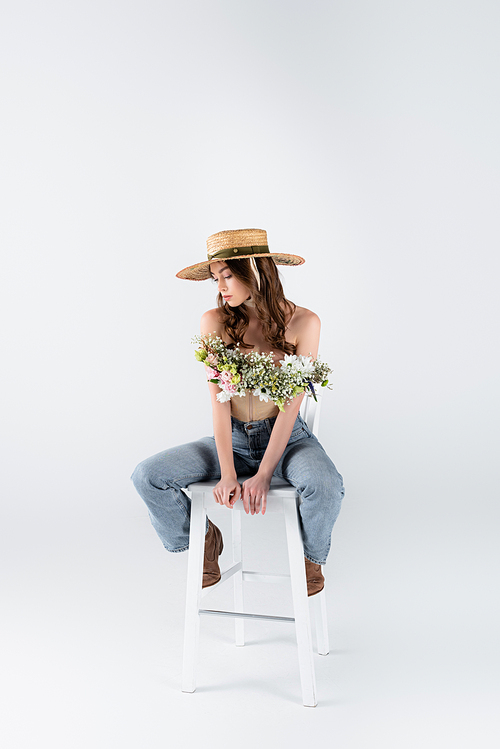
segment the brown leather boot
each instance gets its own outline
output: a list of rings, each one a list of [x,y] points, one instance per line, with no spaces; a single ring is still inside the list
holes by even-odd
[[[209,529],[205,536],[204,560],[202,588],[210,587],[220,581],[221,575],[218,562],[218,558],[223,549],[223,543],[221,531],[209,520]]]
[[[315,564],[305,558],[307,589],[308,597],[316,594],[323,590],[325,581],[322,573],[320,564]]]

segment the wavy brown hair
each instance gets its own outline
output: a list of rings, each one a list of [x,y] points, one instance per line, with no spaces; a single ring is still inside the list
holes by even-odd
[[[286,299],[276,265],[272,258],[259,257],[255,258],[260,277],[260,290],[258,289],[256,278],[248,258],[234,259],[228,259],[224,261],[234,276],[247,287],[255,304],[255,310],[258,318],[262,325],[265,340],[271,346],[271,350],[279,350],[289,354],[295,353],[296,346],[285,340],[285,332],[288,324],[296,308],[294,303]],[[245,306],[232,307],[225,303],[220,292],[217,299],[225,332],[232,345],[239,345],[245,348],[252,348],[242,340],[249,324],[249,317]]]

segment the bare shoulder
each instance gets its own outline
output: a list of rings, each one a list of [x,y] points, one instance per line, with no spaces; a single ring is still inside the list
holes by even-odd
[[[293,314],[289,324],[289,329],[295,333],[301,331],[303,332],[308,331],[315,331],[319,332],[321,325],[320,317],[312,311],[304,307],[296,306],[295,312]]]
[[[288,326],[288,332],[292,341],[296,345],[296,354],[310,355],[316,358],[318,353],[321,323],[318,315],[307,308],[297,306]]]
[[[202,335],[208,335],[212,334],[221,335],[223,331],[223,325],[220,319],[220,313],[217,307],[207,311],[202,315],[200,325]]]

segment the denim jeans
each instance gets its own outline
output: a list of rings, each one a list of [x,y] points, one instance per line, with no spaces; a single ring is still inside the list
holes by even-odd
[[[146,503],[153,526],[166,549],[172,552],[179,552],[188,549],[190,522],[190,500],[182,489],[197,481],[219,479],[221,475],[214,437],[205,437],[199,440],[163,451],[141,462],[134,471],[131,478],[138,492]],[[298,415],[288,443],[274,472],[274,476],[284,479],[294,486],[301,497],[300,512],[301,527],[305,557],[317,564],[325,564],[330,547],[332,528],[339,513],[344,492],[343,479],[317,439],[311,432],[302,417]],[[245,423],[232,418],[232,436],[235,469],[238,475],[255,475],[265,452],[276,417]]]

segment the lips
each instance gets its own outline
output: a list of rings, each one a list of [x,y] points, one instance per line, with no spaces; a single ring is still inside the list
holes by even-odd
[[[230,296],[223,296],[223,299],[226,301],[231,298],[232,298],[232,295],[228,295]]]

